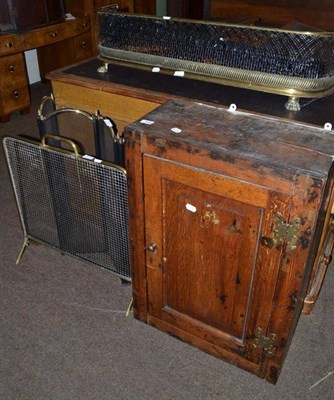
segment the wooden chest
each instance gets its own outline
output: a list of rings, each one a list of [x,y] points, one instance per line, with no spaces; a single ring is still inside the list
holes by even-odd
[[[271,382],[276,382],[300,315],[320,240],[329,217],[332,203],[332,155],[334,151],[334,137],[331,131],[276,119],[188,102],[170,101],[125,129],[130,209],[130,230],[132,255],[134,311],[135,317],[203,350],[237,365]]]

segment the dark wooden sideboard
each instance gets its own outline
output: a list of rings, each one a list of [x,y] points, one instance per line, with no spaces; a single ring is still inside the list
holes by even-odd
[[[98,38],[98,25],[97,10],[102,7],[117,3],[120,11],[152,14],[156,13],[155,1],[140,2],[132,0],[120,0],[116,2],[112,0],[64,0],[65,12],[73,15],[76,19],[18,32],[6,32],[0,33],[0,122],[5,122],[9,120],[11,114],[16,111],[23,113],[28,112],[30,106],[29,85],[24,56],[25,50],[37,49],[40,74],[43,80],[48,72],[89,58],[97,54]]]
[[[50,51],[44,64],[40,63],[42,76],[45,71],[45,65],[54,65],[54,51],[57,46],[61,47],[64,54],[63,58],[71,56],[71,62],[79,61],[91,57],[92,53],[91,46],[91,21],[89,16],[83,16],[75,19],[27,31],[23,33],[4,33],[0,34],[0,122],[6,122],[14,111],[28,112],[30,106],[29,85],[24,56],[24,52],[31,49],[47,47]],[[60,56],[57,61],[61,60]]]

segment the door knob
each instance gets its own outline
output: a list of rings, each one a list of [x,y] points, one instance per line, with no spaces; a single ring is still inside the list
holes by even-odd
[[[147,249],[149,252],[154,253],[158,248],[157,244],[155,243],[150,243],[147,248]]]

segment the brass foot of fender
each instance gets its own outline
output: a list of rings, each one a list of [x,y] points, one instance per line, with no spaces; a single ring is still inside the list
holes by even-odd
[[[300,108],[299,98],[297,97],[289,97],[289,99],[287,103],[285,104],[285,108],[290,111],[300,111],[301,107]]]
[[[131,311],[133,304],[133,297],[132,297],[129,303],[126,313],[126,317],[128,317]]]
[[[24,242],[18,256],[16,260],[16,265],[18,265],[25,251],[25,250],[29,244],[29,239],[26,238],[24,241]]]
[[[97,72],[102,73],[107,73],[108,71],[108,63],[105,62],[103,65],[104,66],[99,67],[97,70]]]

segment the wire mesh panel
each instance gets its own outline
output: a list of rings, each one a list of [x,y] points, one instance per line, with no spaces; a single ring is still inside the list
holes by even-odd
[[[294,87],[303,90],[323,90],[332,86],[334,82],[334,34],[288,31],[232,25],[214,22],[205,22],[158,18],[138,15],[121,14],[107,9],[99,12],[100,36],[99,52],[100,56],[175,69],[179,68],[189,72],[231,79],[249,79],[259,84]],[[242,75],[242,71],[249,71],[261,73],[261,78],[254,75]],[[277,76],[290,79],[278,80]],[[275,80],[270,74],[276,76]]]
[[[5,138],[3,143],[22,222],[26,237],[53,246],[66,253],[86,261],[108,269],[126,280],[131,280],[128,221],[128,205],[126,171],[120,167],[96,162],[77,156],[66,151],[59,151],[24,140],[13,138]]]

